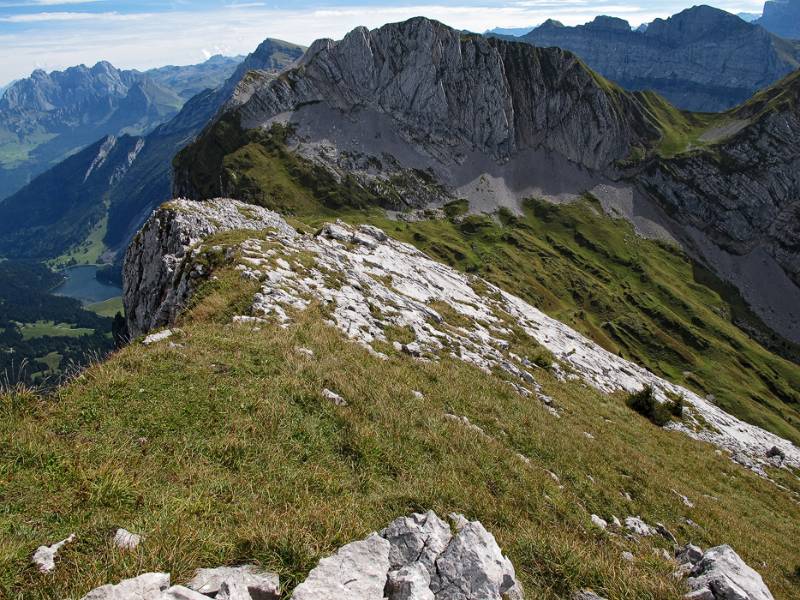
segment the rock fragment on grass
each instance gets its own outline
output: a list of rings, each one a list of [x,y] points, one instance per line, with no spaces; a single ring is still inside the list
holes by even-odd
[[[729,545],[722,545],[707,550],[695,565],[687,582],[691,591],[684,598],[696,600],[774,600],[774,598],[758,573],[746,564]]]
[[[140,544],[142,539],[140,535],[131,532],[123,528],[117,529],[113,540],[116,547],[122,550],[133,550]]]
[[[322,392],[323,397],[332,402],[334,405],[344,407],[348,406],[347,401],[343,397],[327,388],[324,388]]]
[[[172,336],[174,332],[170,329],[167,329],[151,334],[145,337],[142,342],[143,345],[148,346],[164,340]]]
[[[603,597],[598,595],[590,590],[584,590],[574,593],[571,600],[607,600]]]
[[[591,514],[591,521],[598,529],[605,530],[609,524],[603,519],[595,514]]]
[[[249,591],[250,596],[262,600],[277,600],[280,596],[279,578],[277,574],[266,571],[255,565],[243,565],[241,566],[223,566],[215,568],[203,568],[196,571],[192,580],[187,583],[186,587],[206,595],[211,596],[224,600],[226,595],[232,599],[237,594],[241,595],[242,590]]]
[[[32,561],[38,568],[40,572],[45,573],[55,570],[55,560],[56,556],[62,547],[68,543],[72,542],[76,537],[74,533],[66,538],[49,546],[41,546],[37,548],[32,557]]]
[[[625,528],[630,532],[636,535],[644,537],[655,535],[658,532],[654,528],[648,525],[639,517],[628,516],[625,520]]]
[[[81,600],[126,600],[130,599],[141,600],[162,600],[163,594],[170,586],[170,575],[166,573],[146,573],[136,577],[124,580],[116,584],[109,584],[96,588],[84,596]],[[179,596],[171,596],[168,600],[184,600]],[[190,597],[185,600],[194,600]]]

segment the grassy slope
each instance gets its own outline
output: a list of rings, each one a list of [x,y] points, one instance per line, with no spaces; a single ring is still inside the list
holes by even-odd
[[[96,313],[97,315],[113,318],[118,313],[124,313],[124,309],[121,295],[120,297],[115,297],[108,300],[91,304],[86,306],[86,309]]]
[[[706,545],[728,542],[762,573],[776,597],[790,597],[800,584],[795,543],[800,533],[800,507],[772,485],[683,435],[662,430],[630,411],[620,398],[607,398],[577,383],[560,384],[543,371],[538,374],[545,388],[565,410],[559,420],[497,379],[456,361],[429,365],[398,354],[383,363],[320,322],[324,316],[313,308],[287,330],[269,325],[257,331],[228,323],[255,290],[232,272],[220,272],[218,280],[206,284],[192,312],[181,321],[180,347],[131,345],[45,400],[23,394],[0,396],[0,596],[11,599],[78,597],[96,585],[150,570],[169,570],[177,581],[185,581],[196,567],[255,560],[278,572],[290,590],[322,556],[407,512],[432,508],[443,514],[456,510],[483,521],[512,559],[531,597],[550,599],[589,585],[608,598],[679,598],[683,590],[671,575],[674,565],[655,556],[651,547],[667,547],[659,538],[637,544],[592,528],[588,516],[641,514],[647,521],[663,521],[681,540]],[[28,563],[35,546],[60,539],[73,531],[79,540],[63,549],[55,575],[42,577]],[[139,550],[125,554],[113,549],[109,536],[119,525],[147,535]],[[444,411],[467,416],[495,438],[491,442],[442,418]],[[320,398],[322,387],[334,388],[350,402],[347,408],[336,407]],[[295,351],[298,346],[313,348],[317,357],[310,361]],[[672,490],[686,494],[696,505],[689,509]],[[624,549],[637,555],[633,564],[620,558]],[[519,452],[533,459],[528,466],[515,455]],[[411,390],[422,390],[426,399],[416,400]],[[546,472],[557,473],[563,489]]]
[[[566,322],[613,352],[617,352],[680,384],[716,397],[720,405],[737,416],[800,443],[800,366],[772,354],[731,322],[742,323],[783,354],[800,360],[800,349],[774,336],[748,309],[737,293],[673,248],[637,237],[628,223],[607,218],[597,206],[558,206],[530,201],[523,219],[506,219],[502,224],[488,218],[470,217],[460,226],[446,220],[404,224],[386,220],[380,211],[361,211],[346,207],[342,199],[351,199],[354,206],[376,204],[380,199],[346,181],[341,187],[325,179],[323,170],[285,150],[283,129],[244,132],[231,121],[222,120],[196,144],[188,147],[176,159],[176,167],[197,162],[200,168],[190,170],[193,187],[205,198],[226,193],[301,218],[314,225],[335,215],[357,222],[371,221],[445,262],[465,270],[477,271],[508,291],[520,295],[550,315]],[[689,133],[675,134],[675,144],[688,143]],[[686,115],[673,110],[670,114],[678,127]],[[666,110],[658,97],[652,94],[653,110]]]
[[[55,337],[77,337],[92,334],[94,330],[87,328],[77,328],[74,324],[64,323],[55,323],[52,321],[38,321],[34,323],[24,323],[19,326],[19,330],[22,336],[25,340],[48,336]]]
[[[599,207],[590,200],[564,207],[530,200],[521,218],[467,217],[460,225],[452,220],[411,223],[394,222],[372,213],[352,213],[344,218],[356,222],[368,220],[435,257],[462,270],[476,272],[593,339],[605,347],[703,395],[713,394],[718,404],[731,413],[800,443],[800,366],[769,351],[732,323],[733,319],[764,328],[733,291],[673,247],[638,237],[628,223],[603,216]],[[783,352],[800,356],[797,348],[776,340]]]

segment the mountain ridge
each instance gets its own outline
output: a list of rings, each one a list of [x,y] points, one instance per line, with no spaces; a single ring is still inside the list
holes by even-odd
[[[621,19],[601,16],[584,25],[569,28],[551,20],[517,39],[541,46],[557,46],[574,52],[592,68],[628,90],[654,90],[682,109],[696,111],[717,112],[729,109],[746,100],[760,89],[772,84],[800,66],[800,50],[798,46],[769,33],[759,26],[747,23],[736,16],[707,6],[698,6],[681,12],[665,20],[657,19],[643,32],[631,30],[630,23]]]
[[[30,77],[19,80],[10,85],[0,99],[0,201],[64,158],[106,135],[143,135],[176,114],[195,88],[207,86],[214,87],[235,69],[237,63],[233,58],[182,67],[172,67],[144,72],[118,69],[104,60],[91,67],[80,65],[49,73],[42,70],[35,70]]]
[[[270,128],[280,128],[289,152],[309,164],[291,166],[290,173],[304,168],[319,190],[331,186],[326,180],[346,181],[350,202],[378,204],[393,210],[417,209],[467,199],[473,212],[519,209],[520,198],[543,197],[558,202],[573,200],[588,192],[599,198],[607,211],[631,219],[640,231],[676,242],[742,291],[762,320],[793,342],[800,339],[795,299],[800,293],[794,274],[797,253],[792,249],[790,217],[770,226],[723,219],[719,232],[705,226],[698,237],[692,229],[703,209],[700,199],[676,204],[671,194],[678,195],[685,179],[677,166],[689,157],[726,155],[726,140],[737,134],[737,126],[754,133],[757,122],[794,114],[798,103],[792,93],[776,93],[782,99],[755,110],[761,96],[731,112],[715,115],[683,113],[652,92],[628,93],[592,72],[570,52],[463,34],[434,22],[418,19],[373,30],[357,29],[340,41],[320,40],[311,47],[299,65],[273,80],[255,78],[241,84],[244,102],[231,106],[176,158],[174,196],[195,198],[229,196],[279,206],[285,185],[275,186],[260,175],[275,168],[274,159],[263,154],[276,143]],[[765,152],[753,141],[748,179],[788,182],[788,186],[756,183],[764,200],[750,205],[745,197],[710,190],[733,215],[766,207],[759,218],[765,220],[793,205],[792,144],[777,145],[771,159],[758,162]],[[774,293],[760,291],[758,260],[764,260],[776,275]],[[709,182],[719,175],[722,164],[716,159],[704,162]],[[366,136],[356,122],[367,123],[374,136]],[[792,76],[773,88],[791,87]]]

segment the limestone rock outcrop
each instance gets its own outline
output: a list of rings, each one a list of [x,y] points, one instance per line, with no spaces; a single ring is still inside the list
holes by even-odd
[[[698,547],[690,547],[678,555],[691,566],[687,582],[691,592],[685,596],[686,600],[774,600],[772,595],[759,574],[745,563],[729,545],[722,545],[710,549],[700,556]]]
[[[379,534],[374,533],[364,540],[346,545],[334,555],[323,560],[296,589],[292,597],[296,600],[331,598],[346,600],[370,600],[383,597],[386,589],[388,600],[522,600],[524,596],[510,560],[503,555],[493,536],[477,521],[468,521],[461,515],[452,515],[458,531],[452,534],[449,526],[433,512],[398,518]]]
[[[478,521],[469,521],[461,515],[451,515],[456,531],[452,533],[450,527],[433,512],[397,518],[379,533],[372,533],[365,539],[346,544],[333,555],[322,559],[303,582],[296,587],[291,597],[298,600],[523,600],[523,593],[510,560],[503,555],[494,537]],[[170,585],[170,575],[166,573],[147,573],[118,583],[102,586],[88,593],[82,600],[201,600],[211,598],[219,600],[277,600],[281,597],[278,576],[251,565],[198,570],[192,580],[185,585]]]
[[[235,323],[270,322],[289,325],[292,311],[304,310],[314,301],[327,305],[330,324],[380,358],[386,358],[372,344],[387,341],[386,331],[394,326],[412,331],[415,339],[400,348],[417,359],[438,360],[447,355],[490,373],[502,373],[520,394],[538,399],[546,411],[558,413],[536,379],[533,362],[510,351],[509,319],[554,356],[553,368],[559,377],[579,377],[603,393],[632,393],[650,385],[658,401],[666,401],[668,394],[682,397],[703,419],[669,425],[695,438],[708,441],[730,452],[733,459],[762,474],[773,446],[783,452],[785,466],[800,468],[800,451],[791,442],[731,416],[706,399],[608,351],[520,299],[479,278],[462,273],[433,260],[410,245],[393,240],[372,226],[354,228],[341,223],[326,224],[314,235],[297,233],[278,214],[231,200],[219,199],[202,203],[176,199],[154,214],[129,250],[125,266],[125,304],[131,329],[137,335],[175,320],[198,283],[211,275],[209,255],[239,272],[246,280],[259,282],[249,314],[235,317]],[[253,237],[225,249],[202,237],[221,231],[221,227],[254,229]],[[469,325],[448,323],[448,318],[430,304],[440,301]],[[560,366],[561,362],[571,370],[568,376]],[[338,274],[332,283],[329,273]]]
[[[130,334],[135,337],[152,329],[172,322],[183,307],[193,288],[193,281],[205,273],[201,264],[186,260],[187,254],[197,242],[212,235],[226,231],[247,229],[255,231],[272,228],[290,236],[295,231],[276,214],[258,207],[225,203],[192,205],[192,210],[183,211],[180,204],[172,203],[164,206],[155,213],[136,236],[127,250],[123,267],[123,293],[127,323]]]

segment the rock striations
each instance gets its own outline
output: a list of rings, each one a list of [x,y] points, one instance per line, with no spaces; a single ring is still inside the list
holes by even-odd
[[[626,157],[633,145],[658,138],[658,132],[635,102],[597,77],[572,54],[556,49],[542,49],[461,33],[435,21],[419,18],[374,29],[356,28],[339,41],[320,39],[311,46],[297,67],[272,80],[246,82],[240,94],[245,98],[234,110],[245,129],[267,126],[282,115],[320,104],[364,121],[371,112],[389,118],[402,139],[425,154],[450,162],[475,150],[501,161],[524,149],[545,148],[587,168],[605,168],[615,160]],[[197,191],[187,187],[188,177],[176,175],[179,192],[189,195]]]
[[[294,312],[306,309],[313,302],[322,303],[330,315],[329,324],[381,357],[374,344],[387,341],[386,328],[399,327],[412,331],[415,339],[399,349],[422,360],[437,360],[448,355],[489,372],[502,374],[519,393],[541,400],[543,407],[557,415],[558,411],[536,381],[536,366],[528,358],[509,351],[510,326],[518,327],[555,356],[553,368],[560,377],[578,377],[604,393],[633,392],[651,385],[658,399],[681,396],[691,408],[689,421],[671,426],[693,437],[708,441],[730,452],[733,459],[760,473],[767,462],[800,467],[800,451],[786,440],[737,419],[692,392],[665,381],[646,370],[611,353],[518,298],[478,278],[469,276],[436,262],[409,245],[395,241],[370,225],[354,229],[342,224],[328,224],[316,235],[301,235],[273,212],[227,199],[200,203],[175,199],[156,212],[130,246],[124,265],[126,315],[133,336],[172,323],[201,281],[210,274],[207,265],[226,262],[261,287],[252,300],[251,314],[233,319],[242,323],[264,322],[289,323]],[[204,237],[233,229],[254,231],[239,246],[226,248],[202,241]]]

